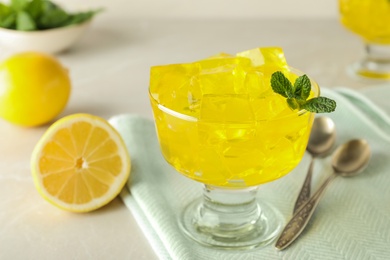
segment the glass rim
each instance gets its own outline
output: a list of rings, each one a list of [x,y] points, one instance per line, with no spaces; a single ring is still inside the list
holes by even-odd
[[[149,85],[148,91],[150,100],[155,103],[160,110],[168,114],[173,116],[187,121],[197,122],[201,119],[189,115],[178,112],[163,105],[156,100],[151,92],[150,86]],[[280,117],[275,118],[268,120],[253,120],[253,122],[260,121],[272,121],[279,120],[295,116],[297,115],[300,116],[308,112],[310,112],[304,109],[301,109],[295,113],[291,113],[291,114]],[[310,80],[311,84],[311,91],[313,91],[314,95],[314,97],[319,97],[320,95],[320,88],[316,81],[315,81],[309,76],[308,76]],[[306,75],[303,72],[293,67],[289,67],[290,71],[291,72],[298,76]],[[227,124],[231,122],[226,122]]]

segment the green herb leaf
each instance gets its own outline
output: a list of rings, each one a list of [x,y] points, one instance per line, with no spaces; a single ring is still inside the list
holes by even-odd
[[[294,85],[294,94],[297,99],[300,99],[305,100],[309,97],[311,89],[311,84],[310,80],[307,75],[303,75],[299,77],[298,77],[295,82]]]
[[[44,3],[44,11],[47,12],[54,10],[58,10],[56,9],[62,10],[62,8],[57,4],[51,1],[45,0]]]
[[[15,28],[16,20],[16,16],[13,10],[8,6],[2,3],[0,3],[0,27],[11,29],[13,29]]]
[[[32,0],[26,7],[25,9],[30,15],[34,20],[38,19],[39,16],[44,12],[44,8],[46,4],[45,1],[46,0]]]
[[[336,107],[336,102],[333,100],[326,97],[317,97],[307,100],[310,94],[311,90],[311,83],[309,78],[305,75],[301,76],[294,82],[294,87],[292,84],[284,75],[282,72],[278,71],[273,73],[271,77],[271,86],[274,92],[281,95],[287,99],[286,101],[290,108],[294,110],[297,109],[299,110],[304,109],[310,112],[317,113],[326,113],[333,112]]]
[[[29,0],[11,0],[11,1],[10,5],[12,9],[16,11],[20,11],[24,10],[24,9],[28,4]]]
[[[334,111],[336,107],[336,103],[334,100],[324,97],[316,97],[306,101],[302,106],[302,108],[308,111],[316,113],[329,113]]]
[[[23,11],[19,11],[17,14],[16,21],[16,29],[22,31],[31,31],[36,29],[36,25],[32,18],[27,12]]]
[[[9,29],[16,29],[16,15],[15,13],[11,13],[7,15],[6,15],[3,17],[2,18],[0,24],[1,27]]]
[[[275,92],[283,96],[283,97],[290,98],[294,97],[293,91],[293,87],[290,81],[286,78],[282,72],[278,71],[274,73],[273,72],[271,79],[271,86],[274,92]]]
[[[9,7],[6,5],[2,3],[0,3],[0,17],[1,19],[4,15],[8,15],[10,12],[11,11]]]
[[[51,9],[50,11],[46,11],[40,18],[38,21],[39,23],[40,28],[44,29],[48,29],[65,26],[67,23],[67,21],[70,17],[64,10],[60,9]]]
[[[294,109],[298,109],[300,106],[296,99],[294,98],[287,98],[287,100],[286,100],[288,105],[289,105],[290,108]]]
[[[93,16],[102,11],[102,9],[100,9],[96,10],[90,11],[78,13],[71,16],[70,20],[68,21],[68,25],[83,23],[84,22],[91,19]]]

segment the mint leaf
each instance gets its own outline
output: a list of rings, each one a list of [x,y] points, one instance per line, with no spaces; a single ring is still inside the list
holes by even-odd
[[[294,94],[295,98],[305,100],[309,97],[311,89],[311,84],[310,80],[307,75],[303,75],[299,77],[298,77],[295,82],[294,85]]]
[[[9,14],[2,17],[1,16],[0,26],[4,28],[11,29],[16,29],[16,14],[12,12],[12,13]]]
[[[336,103],[334,100],[324,97],[316,97],[306,101],[301,107],[306,110],[311,112],[318,113],[327,113],[332,112],[334,111],[336,107]]]
[[[287,98],[291,98],[294,96],[293,91],[293,87],[290,81],[286,78],[282,72],[278,71],[274,73],[273,73],[271,77],[271,86],[274,92],[279,94]]]
[[[49,10],[51,11],[47,11],[40,17],[39,22],[39,27],[42,29],[49,29],[59,27],[61,27],[67,24],[67,21],[70,17],[65,11],[59,8],[51,9]]]
[[[19,11],[17,14],[16,21],[16,29],[22,31],[31,31],[36,29],[36,25],[32,18],[27,12],[23,11]]]
[[[298,109],[300,106],[296,99],[294,98],[287,98],[287,100],[286,100],[288,105],[289,105],[290,108],[294,110],[294,109]]]
[[[8,15],[11,11],[10,8],[6,5],[2,3],[0,3],[0,17],[1,19],[4,15]]]
[[[305,75],[298,77],[293,86],[291,82],[286,78],[282,72],[278,71],[273,73],[271,77],[271,86],[274,92],[281,95],[286,98],[286,101],[290,108],[294,110],[297,109],[299,110],[304,109],[310,112],[317,113],[326,113],[333,112],[336,107],[336,103],[334,100],[324,97],[317,97],[307,100],[310,94],[311,90],[311,83],[309,78]]]
[[[13,10],[8,6],[2,3],[0,3],[0,27],[11,29],[14,29],[15,27],[16,20],[16,16]]]
[[[29,0],[11,0],[10,6],[13,10],[18,11],[22,11],[28,4]]]
[[[62,11],[62,8],[57,4],[51,1],[45,0],[44,3],[44,11],[47,12],[51,11],[52,10],[61,9]]]
[[[45,0],[33,0],[26,6],[25,11],[29,13],[31,17],[35,20],[43,13],[45,5],[46,5]]]
[[[102,11],[102,9],[100,9],[96,10],[90,11],[78,13],[72,15],[67,24],[68,25],[74,24],[78,24],[91,19],[93,16]]]

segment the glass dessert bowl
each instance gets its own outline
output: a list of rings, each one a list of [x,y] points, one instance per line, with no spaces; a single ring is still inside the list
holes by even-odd
[[[365,56],[359,61],[352,64],[349,68],[349,70],[353,76],[357,76],[361,78],[385,80],[390,80],[390,0],[339,0],[340,21],[343,26],[358,36],[363,40],[365,47]]]
[[[179,173],[204,185],[203,196],[186,207],[179,221],[181,227],[188,236],[201,244],[213,247],[229,249],[247,249],[260,247],[268,244],[278,235],[285,219],[274,206],[258,199],[256,195],[259,185],[278,179],[287,174],[298,165],[305,151],[314,117],[313,113],[303,110],[292,110],[287,104],[285,98],[272,91],[270,84],[271,74],[276,70],[281,70],[291,80],[295,79],[302,73],[287,66],[282,50],[278,48],[261,48],[240,53],[235,56],[222,54],[192,63],[152,67],[149,92],[159,141],[163,156]],[[319,96],[319,86],[311,80],[312,88],[310,96],[315,97]]]

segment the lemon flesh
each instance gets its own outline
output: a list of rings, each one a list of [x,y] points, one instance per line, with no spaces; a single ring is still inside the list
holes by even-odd
[[[63,209],[76,212],[87,212],[99,208],[108,203],[117,196],[129,178],[131,164],[129,155],[121,136],[105,119],[87,114],[76,114],[60,119],[50,127],[37,144],[32,154],[31,163],[32,173],[37,190],[47,200],[56,206]]]

